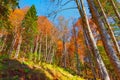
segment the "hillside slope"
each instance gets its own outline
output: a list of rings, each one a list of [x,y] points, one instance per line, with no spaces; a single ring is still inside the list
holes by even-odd
[[[54,65],[52,65],[44,63],[36,64],[30,61],[23,61],[20,59],[18,60],[14,59],[10,59],[6,58],[4,59],[0,58],[0,80],[85,80],[77,76],[74,76],[68,72],[61,68]]]

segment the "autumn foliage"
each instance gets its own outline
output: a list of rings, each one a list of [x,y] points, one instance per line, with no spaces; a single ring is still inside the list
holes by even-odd
[[[76,74],[85,78],[86,79],[102,79],[109,80],[109,73],[111,77],[111,79],[116,80],[118,79],[120,71],[120,67],[119,54],[117,53],[117,49],[119,53],[119,44],[117,47],[117,38],[119,41],[119,37],[114,36],[113,29],[111,26],[117,23],[115,21],[118,21],[115,16],[112,12],[108,13],[104,12],[102,5],[103,6],[108,7],[104,4],[107,2],[102,3],[102,1],[96,0],[97,1],[91,0],[87,0],[90,10],[91,14],[89,18],[87,15],[82,0],[73,0],[76,4],[81,17],[76,21],[72,19],[68,19],[62,16],[59,16],[54,23],[46,16],[39,16],[37,15],[37,11],[35,5],[33,5],[30,7],[26,7],[22,9],[17,8],[17,0],[14,4],[14,1],[10,0],[10,2],[4,1],[0,1],[1,5],[0,6],[0,54],[4,53],[5,54],[9,55],[10,58],[18,59],[22,59],[24,61],[30,61],[38,64],[47,63],[55,65],[62,67],[66,70],[67,70],[73,74]],[[107,21],[107,16],[108,18],[112,18],[114,19],[114,24],[108,24],[111,22]],[[105,79],[104,74],[106,74],[107,78],[108,79]],[[98,2],[100,6],[95,6]],[[58,3],[62,4],[62,0],[59,3],[59,0],[58,1]],[[118,13],[116,13],[118,18],[119,20],[119,17]],[[46,69],[50,74],[54,74],[52,73]],[[65,5],[70,2],[68,0],[68,2],[63,5]],[[113,2],[109,2],[112,3],[113,5]],[[5,9],[6,11],[2,10]],[[107,10],[110,11],[111,9]],[[5,5],[6,3],[7,7]],[[115,5],[112,6],[115,7]],[[62,7],[59,8],[62,9]],[[113,73],[110,72],[113,71]],[[2,13],[7,13],[5,14]],[[114,38],[113,40],[111,39]]]

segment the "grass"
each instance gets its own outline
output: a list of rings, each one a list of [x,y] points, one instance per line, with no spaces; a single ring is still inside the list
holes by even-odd
[[[78,77],[80,76],[74,75],[73,75],[64,69],[55,65],[53,65],[45,63],[41,62],[43,63],[35,63],[32,61],[28,60],[16,59],[18,60],[14,59],[7,58],[9,57],[5,55],[1,55],[0,58],[0,80],[83,80],[85,79]]]
[[[31,65],[34,65],[31,67],[33,67],[44,72],[47,77],[51,80],[85,80],[79,77],[80,76],[70,74],[69,72],[62,68],[55,65],[48,64],[46,63],[42,63],[38,64],[32,63],[28,61],[24,61],[25,64],[29,65],[33,64]],[[29,63],[30,63],[31,64],[29,64]]]

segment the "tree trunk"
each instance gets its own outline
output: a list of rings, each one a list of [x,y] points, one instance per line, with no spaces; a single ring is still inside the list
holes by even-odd
[[[111,2],[113,9],[119,20],[120,20],[120,15],[116,6],[113,0],[108,0]]]
[[[62,57],[63,67],[66,68],[66,44],[64,38],[66,36],[63,36],[63,53]]]
[[[19,39],[16,51],[15,56],[15,58],[18,58],[19,54],[22,41],[22,36],[20,36]]]
[[[39,37],[37,36],[35,41],[35,45],[34,48],[33,53],[37,53],[38,47],[38,43]]]
[[[101,38],[106,52],[110,60],[110,61],[112,64],[115,70],[115,71],[120,78],[120,61],[116,54],[116,53],[113,48],[109,40],[108,36],[107,31],[106,31],[101,19],[100,20],[100,16],[94,4],[94,0],[87,0],[88,2],[88,4],[90,8],[90,10],[92,14],[93,20],[94,18],[96,25],[97,23],[98,29],[99,31],[102,38]]]
[[[8,50],[8,54],[11,54],[14,49],[15,44],[18,36],[17,29],[18,31],[18,27],[16,25],[15,30],[13,33],[13,39],[9,52]]]
[[[118,53],[119,55],[120,53],[120,49],[116,39],[113,32],[111,27],[107,19],[107,17],[101,4],[99,0],[97,0],[98,4],[99,5],[101,10],[106,24],[107,24],[110,35],[114,44],[115,48]]]
[[[32,46],[29,48],[28,47],[26,48],[27,50],[25,51],[27,54],[28,50],[28,49],[30,49],[30,53],[33,53],[33,47]]]
[[[79,57],[78,50],[77,40],[75,27],[73,27],[73,31],[74,41],[75,50],[76,62],[77,62],[76,65],[77,70],[77,74],[80,75],[80,61]]]
[[[40,62],[41,56],[41,50],[42,46],[40,42],[39,47],[39,54],[38,52],[39,56],[38,59]]]
[[[96,80],[97,76],[97,74],[93,64],[94,63],[91,58],[93,56],[91,54],[93,50],[92,50],[88,47],[90,47],[90,39],[89,41],[86,33],[86,31],[84,31],[84,36],[85,42],[87,49],[86,49],[89,60],[90,65],[94,78],[94,80]]]
[[[83,20],[84,23],[85,21],[86,27],[84,25],[83,29],[85,27],[87,33],[89,38],[92,45],[93,51],[95,55],[98,65],[99,68],[101,73],[102,79],[106,80],[110,80],[107,70],[104,64],[100,55],[99,51],[95,42],[95,39],[94,38],[91,30],[90,27],[87,16],[86,15],[86,14],[83,2],[84,1],[80,0],[80,4],[81,5],[77,4],[79,11],[82,10],[82,14],[81,12],[79,12],[83,18],[84,22]],[[76,3],[79,3],[78,0],[76,0]],[[81,7],[80,8],[80,6],[81,6]]]
[[[66,42],[64,46],[65,46],[64,49],[65,47],[64,53],[65,57],[64,55],[65,59],[64,58],[65,61],[64,66],[66,69],[67,65],[67,60],[66,62],[67,58],[67,47]]]
[[[5,44],[7,40],[7,35],[5,35],[2,45],[1,47],[0,45],[0,52],[2,52],[5,46]]]
[[[16,43],[16,39],[17,37],[15,33],[14,37],[13,41],[12,41],[10,49],[8,53],[9,54],[11,54],[14,49],[15,43]]]
[[[47,37],[48,39],[47,34],[46,32],[46,38],[45,42],[46,44],[45,55],[45,62],[47,59],[48,50],[47,52],[48,46],[48,41]]]
[[[38,60],[40,61],[42,53],[41,51],[42,49],[42,36],[43,38],[42,32],[39,36],[39,46],[38,55],[39,53],[38,57],[39,55]]]
[[[52,54],[50,62],[50,64],[53,63],[53,59],[55,54],[55,49],[53,47],[52,52]]]
[[[89,59],[91,59],[93,55],[93,59],[94,61],[91,60],[90,62],[91,66],[96,66],[92,69],[92,72],[93,70],[95,71],[93,72],[95,75],[94,75],[96,78],[100,78],[101,72],[100,72],[100,68],[99,68],[98,62],[97,62],[96,56],[95,57],[94,48],[92,46],[91,42],[90,41],[89,35],[87,35],[87,32],[84,30],[85,31],[85,38],[86,40],[85,41],[86,41],[86,45],[87,45],[89,51],[88,56],[90,56],[90,58]],[[91,52],[92,54],[90,54]],[[85,25],[83,26],[84,27]],[[94,54],[92,55],[92,54]],[[96,75],[96,76],[95,76]]]
[[[52,46],[52,40],[50,40],[49,43],[48,53],[47,58],[47,62],[50,63],[51,52]]]

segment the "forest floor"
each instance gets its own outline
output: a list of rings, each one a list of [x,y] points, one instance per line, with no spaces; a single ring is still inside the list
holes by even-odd
[[[80,76],[74,75],[73,75],[64,69],[59,67],[58,66],[45,63],[37,63],[37,64],[33,62],[28,60],[16,59],[12,59],[8,58],[5,56],[0,56],[0,80],[83,80],[85,79],[78,77]]]

